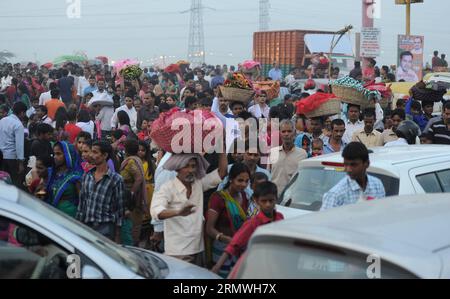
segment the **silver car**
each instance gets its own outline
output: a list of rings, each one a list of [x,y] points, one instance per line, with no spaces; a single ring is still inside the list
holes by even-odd
[[[220,277],[204,269],[173,258],[138,248],[126,248],[118,245],[82,224],[65,215],[57,210],[10,185],[0,182],[0,278],[88,278],[99,279],[103,278],[124,279],[140,278],[169,279],[216,279]]]
[[[238,263],[232,274],[232,278],[247,279],[322,278],[331,279],[352,278],[356,279],[379,278],[385,279],[398,278],[450,278],[450,194],[440,194],[426,195],[422,194],[388,198],[346,206],[282,221],[258,228],[252,237],[245,255]]]

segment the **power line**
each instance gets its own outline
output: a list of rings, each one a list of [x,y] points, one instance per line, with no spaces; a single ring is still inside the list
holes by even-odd
[[[1,40],[5,42],[20,42],[24,44],[28,42],[36,42],[59,41],[74,41],[74,38],[31,38],[23,39],[21,36],[16,38],[2,38]],[[91,41],[114,42],[123,43],[123,41],[133,41],[137,40],[142,41],[142,37],[122,37],[119,39],[115,37],[107,38],[109,37],[77,37],[77,41]],[[235,35],[228,35],[214,36],[208,37],[208,40],[223,40],[241,38],[245,38],[247,39],[252,37],[252,34],[237,34]],[[147,40],[152,41],[169,41],[185,39],[187,36],[172,36],[170,37],[148,37]]]
[[[270,16],[269,13],[270,5],[269,0],[260,0],[259,3],[259,31],[268,31],[269,29]]]
[[[203,16],[203,11],[202,0],[192,0],[191,5],[190,14],[191,12],[190,21],[189,37],[188,48],[188,60],[195,66],[202,65],[205,61],[205,48],[204,39]]]
[[[177,15],[180,13],[177,11],[149,11],[145,12],[138,12],[116,13],[98,13],[100,14],[92,13],[88,14],[82,13],[81,17],[101,17],[122,16],[138,16],[140,15],[145,16],[154,15],[158,16],[165,15]],[[0,15],[0,18],[43,18],[62,17],[67,18],[66,14],[62,13],[63,14],[57,14],[35,15]],[[227,13],[248,12],[253,12],[253,9],[222,9],[220,10],[215,10],[219,13]]]
[[[11,28],[2,28],[3,33],[11,32],[30,31],[37,31],[50,30],[48,31],[57,30],[91,30],[96,31],[94,30],[122,29],[126,30],[133,29],[133,31],[141,29],[164,28],[185,28],[186,24],[181,24],[159,25],[130,25],[124,26],[120,25],[110,26],[97,26],[93,28],[92,26],[74,26],[56,27],[52,26],[46,27],[33,27]],[[229,22],[224,23],[212,23],[208,24],[208,28],[209,27],[231,26]],[[254,22],[246,22],[242,23],[239,23],[239,25],[252,25],[257,24]]]

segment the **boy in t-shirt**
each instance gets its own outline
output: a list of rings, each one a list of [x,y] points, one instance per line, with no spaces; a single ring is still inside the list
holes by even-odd
[[[258,227],[266,224],[284,219],[283,215],[275,210],[278,197],[278,193],[277,186],[271,182],[265,182],[258,185],[254,191],[253,196],[260,210],[260,212],[255,216],[246,221],[233,237],[231,241],[218,261],[211,271],[215,273],[218,273],[224,263],[232,256],[238,257],[244,252],[252,235]]]

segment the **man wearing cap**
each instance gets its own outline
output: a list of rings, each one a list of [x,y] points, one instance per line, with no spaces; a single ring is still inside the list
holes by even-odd
[[[204,157],[198,154],[180,154],[172,155],[164,165],[164,169],[177,172],[177,177],[167,182],[154,194],[151,205],[151,215],[154,220],[164,220],[164,248],[165,254],[200,266],[204,265],[203,214],[203,192],[217,186],[227,174],[227,159],[226,154],[222,153],[219,156],[219,166],[217,170],[207,174],[206,173],[209,164]]]
[[[95,119],[97,125],[101,131],[101,138],[104,139],[111,134],[112,128],[111,124],[111,120],[114,115],[114,104],[112,99],[108,98],[106,93],[100,94],[97,93],[96,96],[91,99],[89,106],[93,108],[96,114]]]

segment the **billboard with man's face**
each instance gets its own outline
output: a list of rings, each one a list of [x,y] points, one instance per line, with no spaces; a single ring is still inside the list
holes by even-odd
[[[423,63],[424,49],[424,36],[413,36],[399,35],[398,42],[398,64],[396,76],[397,81],[414,82],[419,82],[422,78]]]

